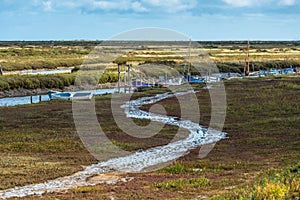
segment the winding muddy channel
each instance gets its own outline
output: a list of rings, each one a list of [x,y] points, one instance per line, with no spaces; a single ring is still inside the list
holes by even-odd
[[[23,197],[31,195],[41,195],[47,193],[64,191],[82,186],[86,186],[95,184],[88,181],[88,178],[93,176],[110,172],[122,171],[133,172],[139,172],[146,168],[160,164],[169,162],[177,159],[184,155],[191,150],[202,145],[213,143],[225,138],[226,134],[218,131],[210,131],[200,125],[189,120],[180,120],[175,117],[169,116],[146,112],[140,109],[141,105],[152,104],[165,99],[180,95],[185,95],[191,92],[181,92],[183,93],[171,94],[167,93],[149,97],[145,97],[129,101],[122,106],[125,112],[126,116],[131,118],[148,119],[154,121],[176,126],[189,130],[189,135],[184,139],[170,143],[166,145],[153,148],[146,150],[133,153],[127,156],[112,159],[85,167],[84,170],[69,176],[59,178],[42,183],[36,184],[32,184],[21,187],[17,187],[0,191],[0,198],[3,199],[14,197]]]

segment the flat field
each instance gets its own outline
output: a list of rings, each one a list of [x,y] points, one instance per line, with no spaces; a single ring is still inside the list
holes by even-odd
[[[199,148],[194,150],[165,168],[153,172],[132,174],[118,173],[103,174],[104,178],[124,180],[111,185],[99,182],[96,186],[82,187],[62,193],[46,194],[40,197],[27,197],[23,199],[147,199],[298,199],[300,198],[300,77],[296,75],[292,77],[287,76],[225,81],[227,100],[227,113],[224,129],[228,137],[217,144],[207,157],[199,159]],[[0,190],[13,187],[42,182],[75,173],[87,166],[98,162],[86,149],[77,134],[73,120],[72,103],[68,101],[51,101],[31,105],[0,108]],[[0,43],[0,64],[5,72],[14,72],[26,69],[53,69],[61,67],[78,67],[94,48],[95,42],[81,42],[62,42],[54,43],[32,42]],[[111,111],[111,95],[96,97],[96,113],[101,126],[112,141],[122,149],[133,152],[156,146],[168,144],[172,139],[178,128],[167,124],[153,139],[141,139],[129,137],[117,126]],[[279,68],[291,66],[300,67],[300,42],[250,42],[250,60],[254,69]],[[247,42],[200,42],[206,54],[224,72],[241,72],[246,54]],[[25,76],[13,75],[0,77],[0,91],[24,88],[30,90],[40,88],[47,89],[56,87],[62,89],[73,84],[76,73],[71,74],[47,76]],[[186,52],[181,49],[175,49],[176,54],[144,46],[117,59],[118,62],[128,61],[136,65],[143,63],[152,63],[167,64],[181,72],[186,58]],[[200,89],[204,86],[195,84],[195,90],[202,90],[197,94],[201,116],[199,123],[208,127],[211,115],[211,105],[209,91]],[[180,117],[179,103],[174,97],[157,103],[166,109],[168,115]],[[168,91],[168,88],[150,88],[134,94],[132,98],[150,96]],[[135,123],[141,126],[149,124],[149,120],[133,119]],[[114,67],[104,81],[115,80]],[[143,109],[148,110],[152,106],[144,106]]]
[[[195,149],[169,166],[155,172],[134,174],[105,174],[109,177],[116,176],[131,181],[108,185],[103,183],[96,186],[83,187],[62,193],[47,194],[38,198],[45,199],[109,199],[113,198],[120,199],[260,199],[297,199],[300,194],[300,128],[299,124],[300,108],[299,77],[280,77],[263,79],[235,80],[225,82],[228,105],[224,131],[228,133],[227,138],[218,142],[208,156],[202,159],[198,157],[199,149]],[[53,101],[34,105],[0,108],[0,189],[32,183],[37,183],[74,173],[84,166],[97,162],[85,149],[77,135],[72,117],[71,102],[63,101]],[[172,133],[176,132],[178,128],[171,126],[165,126],[159,134],[150,140],[130,139],[118,128],[113,119],[110,108],[110,96],[96,97],[96,110],[98,118],[101,124],[110,138],[123,149],[132,151],[168,143],[173,137]],[[197,94],[201,114],[200,124],[208,126],[210,119],[210,100],[208,90],[203,90]],[[180,117],[177,99],[167,99],[158,103],[166,108],[167,114]],[[133,98],[152,95],[167,91],[163,88],[153,88],[134,94]],[[148,125],[148,120],[134,120],[138,125]],[[194,85],[199,89],[201,85]],[[143,109],[150,109],[146,105]],[[26,197],[32,199],[37,197]]]
[[[48,42],[0,42],[0,64],[5,72],[9,72],[27,69],[54,69],[62,67],[79,67],[88,54],[92,52],[96,45],[106,45],[99,42],[87,42],[73,41],[59,42],[54,43]],[[289,66],[289,64],[299,64],[300,58],[300,42],[273,42],[251,41],[249,50],[250,56],[250,61],[254,63],[256,69],[265,67],[260,64],[260,62],[266,62],[283,61],[282,66],[277,65],[277,67]],[[247,42],[243,41],[237,42],[224,42],[199,42],[199,47],[203,49],[218,66],[221,63],[235,63],[238,67],[242,67],[245,60],[247,49]],[[186,58],[185,55],[183,58],[167,52],[158,52],[150,48],[152,46],[145,43],[139,52],[126,56],[128,60],[137,62],[146,60],[151,62],[172,60],[179,61]],[[227,68],[226,69],[219,67],[222,71],[231,70]],[[187,52],[184,53],[186,56]]]

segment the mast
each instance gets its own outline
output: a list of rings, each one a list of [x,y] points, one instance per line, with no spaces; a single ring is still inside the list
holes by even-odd
[[[247,49],[247,63],[248,67],[247,65],[248,69],[247,67],[248,73],[248,77],[250,73],[250,56],[249,52],[250,48],[250,43],[248,40]]]
[[[186,76],[188,83],[190,80],[190,70],[191,66],[190,62],[191,46],[191,38],[189,41],[188,53],[187,51],[185,62],[184,65],[184,69],[182,74],[185,79]]]
[[[249,63],[250,57],[249,51],[250,49],[250,42],[248,41],[247,45],[247,49],[245,61],[244,66],[244,74],[245,76],[249,76],[250,70],[250,61]]]
[[[189,42],[188,56],[188,75],[190,75],[190,71],[191,65],[190,61],[191,49],[191,38]]]

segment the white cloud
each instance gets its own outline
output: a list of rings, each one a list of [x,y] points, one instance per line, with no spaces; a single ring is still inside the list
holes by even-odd
[[[265,3],[267,1],[265,0],[222,0],[226,3],[235,7],[244,7],[256,5],[261,3]]]
[[[42,7],[46,11],[51,11],[55,9],[82,9],[87,12],[92,11],[90,12],[99,11],[121,11],[144,12],[149,12],[158,10],[163,13],[174,13],[182,11],[186,11],[196,7],[197,3],[197,0],[137,0],[67,0],[63,1],[59,0],[31,0],[33,5]]]
[[[185,11],[193,8],[196,7],[197,4],[197,0],[188,0],[190,1],[182,0],[163,0],[165,1],[159,0],[141,0],[146,4],[148,4],[155,7],[159,7],[163,9],[164,9],[165,12],[174,12]]]
[[[275,4],[282,6],[292,6],[296,4],[296,0],[224,0],[222,1],[232,6],[237,7],[242,7],[259,6],[266,5],[270,6],[273,5],[277,5]]]
[[[112,1],[104,0],[67,0],[63,1],[59,0],[49,0],[45,1],[39,0],[31,0],[32,5],[35,6],[41,7],[44,11],[52,11],[56,9],[58,10],[63,9],[84,9],[87,11],[95,11],[99,10],[108,11],[129,11],[131,10],[135,12],[146,12],[147,8],[144,7],[140,1],[128,0],[110,0]]]
[[[292,6],[296,4],[296,0],[280,0],[279,3],[279,5],[288,6]]]
[[[117,1],[102,1],[92,0],[89,6],[89,4],[83,4],[89,7],[90,9],[95,10],[99,9],[102,10],[114,10],[125,11],[132,10],[135,12],[146,12],[147,10],[140,2],[136,1],[129,0]]]
[[[125,8],[124,5],[120,5],[116,2],[110,1],[92,1],[91,4],[92,9],[101,9],[105,10],[120,9],[127,9],[127,5],[125,3]]]
[[[53,11],[52,2],[50,1],[44,1],[46,2],[42,2],[43,8],[44,6],[44,11]]]
[[[137,12],[145,12],[149,10],[142,6],[143,5],[139,2],[133,2],[132,5],[131,4],[133,10]]]

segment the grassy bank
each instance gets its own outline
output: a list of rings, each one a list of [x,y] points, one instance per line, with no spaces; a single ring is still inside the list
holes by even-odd
[[[150,173],[119,175],[123,177],[135,177],[132,181],[126,183],[120,182],[115,185],[100,184],[99,186],[84,187],[61,194],[47,194],[42,199],[56,198],[63,199],[75,198],[80,199],[109,199],[113,197],[123,199],[181,199],[198,198],[219,199],[273,199],[290,199],[299,196],[300,132],[299,121],[300,107],[299,78],[276,78],[268,79],[234,80],[225,83],[228,103],[227,114],[224,131],[228,133],[228,138],[219,142],[205,159],[198,158],[199,149],[195,149],[187,155],[166,168]],[[20,106],[12,108],[0,108],[0,150],[1,154],[0,171],[0,188],[4,188],[38,182],[69,174],[80,169],[82,165],[86,165],[96,162],[83,146],[75,131],[72,115],[70,102],[54,101],[36,105]],[[129,137],[118,128],[111,114],[109,95],[96,98],[96,109],[99,121],[104,130],[114,143],[127,150],[137,150],[153,146],[167,144],[178,130],[175,126],[165,126],[161,132],[150,140]],[[208,90],[197,94],[201,113],[201,124],[208,125],[210,120],[210,102]],[[159,103],[166,108],[168,115],[180,116],[176,99],[168,99]],[[135,94],[134,98],[145,95],[152,95],[158,92],[165,92],[157,89]],[[150,122],[143,120],[134,120],[141,125],[145,125]]]
[[[97,84],[113,83],[117,82],[118,78],[117,73],[111,72],[104,72],[101,77],[92,71],[87,73],[82,73],[78,76],[76,80],[77,73],[68,74],[48,75],[20,75],[0,76],[0,92],[5,91],[19,90],[50,89],[59,89],[63,90],[65,87],[74,86],[76,81],[76,85],[80,87],[80,86],[84,87],[86,85],[92,86],[95,88],[99,85]]]
[[[64,74],[60,75],[27,75],[21,76],[17,75],[11,76],[0,76],[0,91],[8,90],[21,89],[48,89],[57,88],[62,89],[71,85],[74,85],[75,79],[75,74]]]
[[[29,69],[54,69],[58,67],[71,67],[80,66],[84,58],[84,56],[90,53],[93,47],[64,46],[7,46],[5,47],[0,47],[0,64],[4,71],[15,71]]]
[[[4,71],[8,72],[29,69],[55,69],[61,67],[71,67],[79,70],[82,63],[94,49],[98,41],[65,41],[47,42],[43,41],[37,42],[27,42],[17,41],[15,42],[0,42],[0,64]],[[117,82],[118,78],[117,73],[117,63],[129,62],[136,69],[133,71],[141,73],[139,77],[150,76],[161,77],[166,75],[171,77],[182,73],[184,69],[186,56],[186,50],[185,46],[171,49],[167,46],[156,48],[153,44],[148,46],[146,42],[142,49],[128,50],[127,54],[120,57],[115,60],[114,64],[109,67],[101,78],[97,74],[96,68],[100,66],[90,64],[94,62],[93,58],[87,59],[88,67],[91,71],[80,83],[84,85],[85,83],[95,85],[110,82]],[[272,68],[300,67],[300,52],[299,43],[295,42],[252,42],[250,48],[250,70],[264,70]],[[204,51],[199,54],[192,56],[209,56],[211,60],[216,64],[220,72],[232,72],[243,73],[247,42],[200,42]],[[13,90],[58,89],[63,89],[69,86],[74,85],[76,73],[73,74],[36,76],[32,75],[21,76],[17,75],[0,76],[0,91],[5,97],[7,92],[2,91],[13,91],[8,94],[14,93]],[[155,65],[161,66],[166,65],[174,69],[173,73],[162,70],[150,70],[146,67],[138,69],[136,68],[142,64]],[[107,46],[108,49],[118,49],[118,46]],[[209,70],[208,67],[202,66],[202,70]],[[192,66],[192,71],[195,70]]]

